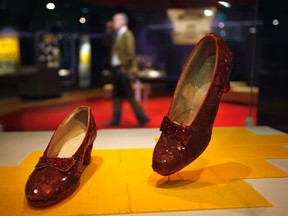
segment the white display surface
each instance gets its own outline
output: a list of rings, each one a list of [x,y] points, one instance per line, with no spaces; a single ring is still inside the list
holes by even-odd
[[[173,215],[186,216],[190,215],[197,216],[279,216],[288,216],[288,178],[260,178],[258,179],[246,179],[245,181],[273,204],[273,207],[249,208],[214,210],[204,210],[152,213],[147,213],[127,214],[127,216],[135,215],[136,216],[152,215],[167,216]],[[53,133],[54,132],[49,131],[45,132],[0,132],[0,166],[17,166],[29,155],[31,151],[40,150],[45,150]],[[97,137],[94,143],[94,149],[112,149],[135,148],[152,148],[156,145],[155,137],[159,137],[160,133],[159,129],[106,129],[104,130],[98,130]],[[261,134],[280,134],[281,132],[268,127],[252,127],[247,129],[254,133]],[[288,159],[269,159],[267,161],[288,173]]]

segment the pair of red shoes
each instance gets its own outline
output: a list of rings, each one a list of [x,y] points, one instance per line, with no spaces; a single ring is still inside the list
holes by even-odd
[[[169,175],[182,169],[196,159],[205,150],[209,143],[211,137],[213,125],[218,109],[220,99],[223,92],[227,92],[230,87],[229,82],[232,60],[232,53],[225,43],[215,34],[208,34],[200,40],[193,50],[179,78],[168,114],[163,119],[160,129],[162,132],[161,136],[154,149],[152,166],[155,171],[162,175]],[[61,201],[70,195],[76,190],[80,183],[80,178],[83,171],[82,166],[90,164],[91,156],[91,152],[97,132],[93,115],[90,108],[82,106],[74,110],[60,125],[52,137],[47,147],[28,180],[26,184],[25,193],[29,204],[33,207],[45,207]]]

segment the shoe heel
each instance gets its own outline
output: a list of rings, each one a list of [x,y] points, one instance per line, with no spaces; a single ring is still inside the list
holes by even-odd
[[[91,160],[91,154],[92,148],[92,144],[88,146],[85,152],[83,163],[83,165],[87,165],[90,164]]]

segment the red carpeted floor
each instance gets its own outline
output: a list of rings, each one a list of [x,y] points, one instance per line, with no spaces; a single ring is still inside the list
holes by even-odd
[[[55,130],[67,115],[76,107],[82,105],[90,106],[92,108],[98,129],[103,128],[102,124],[110,120],[112,113],[112,102],[99,98],[92,99],[56,105],[52,105],[41,107],[26,109],[5,115],[0,117],[0,122],[2,125],[4,131],[36,131]],[[249,111],[249,106],[244,105],[225,103],[221,102],[215,122],[213,126],[244,126],[245,119],[248,117]],[[171,96],[165,96],[163,97],[155,97],[149,98],[148,102],[141,104],[151,121],[144,127],[151,128],[157,128],[159,127],[163,117],[167,112],[171,102]],[[123,128],[131,128],[136,127],[137,121],[133,113],[129,103],[125,102],[123,108],[122,119],[120,127]],[[256,120],[256,109],[255,106],[252,110],[252,117]]]

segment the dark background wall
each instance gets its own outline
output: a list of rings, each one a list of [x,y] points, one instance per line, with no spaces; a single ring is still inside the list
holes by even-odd
[[[288,34],[287,27],[288,17],[286,9],[282,0],[269,1],[267,0],[263,2],[262,1],[260,6],[261,16],[263,20],[263,27],[260,35],[259,36],[259,40],[261,40],[261,54],[260,52],[261,60],[259,78],[258,123],[258,125],[266,125],[274,127],[284,131],[288,132],[288,56],[287,52],[288,48]],[[271,24],[274,19],[279,19],[279,25],[275,26]]]

